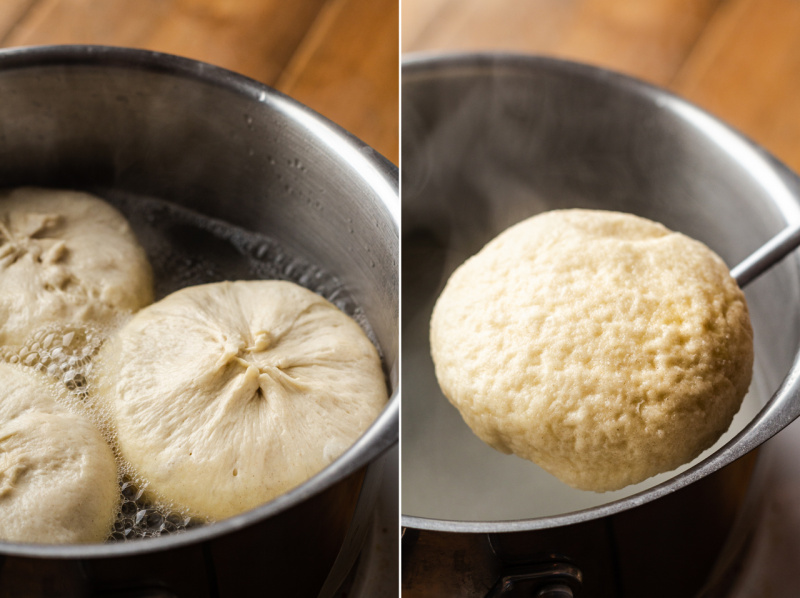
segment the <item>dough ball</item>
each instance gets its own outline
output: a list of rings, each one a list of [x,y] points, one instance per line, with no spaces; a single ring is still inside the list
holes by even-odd
[[[56,402],[43,377],[31,370],[0,362],[0,533],[0,539],[15,542],[46,543],[82,543],[103,541],[110,534],[119,498],[117,466],[111,449],[91,421],[73,412]]]
[[[356,322],[321,297],[293,283],[277,281],[242,281],[217,283],[185,288],[140,311],[100,349],[93,374],[98,394],[107,405],[121,455],[147,481],[150,494],[184,508],[196,516],[220,519],[248,510],[291,489],[323,469],[349,447],[376,418],[388,398],[378,353]]]
[[[23,345],[35,330],[51,324],[80,326],[87,323],[102,324],[120,312],[132,312],[153,301],[151,269],[145,254],[123,216],[105,201],[85,193],[35,188],[20,188],[0,193],[0,344]]]
[[[690,461],[715,442],[728,427],[750,385],[753,360],[752,330],[745,299],[722,260],[703,244],[653,222],[635,216],[603,211],[565,210],[545,213],[524,221],[502,233],[454,272],[434,307],[430,330],[431,350],[440,387],[474,432],[494,449],[528,458],[573,487],[598,491],[616,490]]]

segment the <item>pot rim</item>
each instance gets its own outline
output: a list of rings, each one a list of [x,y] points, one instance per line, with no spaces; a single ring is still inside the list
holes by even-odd
[[[232,93],[266,105],[270,109],[288,116],[334,152],[343,156],[359,174],[391,218],[393,229],[399,240],[399,171],[395,165],[355,136],[305,105],[262,83],[229,70],[196,60],[160,52],[113,46],[89,45],[48,45],[0,49],[0,72],[22,69],[73,65],[125,70],[147,71],[223,88]],[[302,502],[367,465],[398,442],[400,389],[398,384],[383,411],[359,439],[333,463],[299,486],[259,507],[224,520],[171,535],[137,541],[66,545],[22,543],[0,541],[0,555],[31,557],[72,559],[128,556],[168,550],[209,540],[241,529],[278,514]]]
[[[745,167],[757,172],[773,195],[775,203],[787,224],[800,222],[800,178],[785,165],[757,144],[715,117],[671,92],[636,78],[604,68],[548,56],[489,51],[485,52],[434,52],[414,53],[404,56],[402,64],[402,82],[452,77],[461,77],[493,71],[504,73],[523,74],[528,71],[547,72],[580,77],[617,86],[625,92],[643,97],[692,124],[720,142]],[[402,527],[452,533],[498,533],[539,530],[572,525],[603,518],[635,508],[672,493],[724,467],[757,447],[780,431],[800,415],[800,351],[797,351],[790,369],[780,386],[755,417],[730,441],[700,462],[664,482],[630,496],[598,506],[557,515],[536,518],[498,521],[461,521],[401,515]],[[797,267],[800,272],[800,262],[794,257]]]

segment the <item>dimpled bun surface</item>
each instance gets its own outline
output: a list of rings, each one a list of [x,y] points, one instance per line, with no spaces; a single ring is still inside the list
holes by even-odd
[[[50,324],[75,325],[104,323],[120,312],[132,312],[153,301],[151,269],[147,258],[124,217],[113,207],[99,198],[80,192],[33,188],[20,188],[0,193],[0,344],[23,344],[38,329]]]
[[[615,490],[680,466],[710,447],[728,427],[750,385],[753,361],[753,336],[744,296],[722,260],[702,243],[634,215],[592,210],[560,210],[540,214],[507,229],[454,272],[434,307],[430,330],[431,350],[440,387],[476,435],[497,450],[529,459],[573,487],[597,491]]]
[[[156,497],[189,510],[193,515],[214,519],[225,518],[257,506],[304,482],[342,454],[378,416],[388,398],[378,352],[355,321],[325,299],[294,283],[278,281],[241,281],[216,283],[185,288],[140,311],[100,349],[95,371],[98,395],[107,407],[118,437],[118,447],[124,459],[148,482],[148,491]]]
[[[0,393],[0,539],[15,542],[48,543],[76,543],[101,542],[110,534],[119,498],[117,466],[111,449],[92,422],[56,402],[43,377],[32,370],[0,362],[0,378],[2,382]]]

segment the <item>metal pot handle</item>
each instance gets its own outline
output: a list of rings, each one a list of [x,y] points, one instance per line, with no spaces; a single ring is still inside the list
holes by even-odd
[[[569,563],[557,561],[551,561],[506,569],[498,581],[485,598],[507,598],[515,596],[522,596],[540,598],[573,598],[579,590],[582,582],[582,575],[580,570],[575,566]]]

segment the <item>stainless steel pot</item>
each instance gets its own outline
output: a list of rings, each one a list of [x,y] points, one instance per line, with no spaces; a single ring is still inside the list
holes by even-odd
[[[439,391],[428,352],[428,321],[434,301],[452,270],[507,226],[545,209],[572,207],[615,209],[649,217],[706,242],[732,266],[800,216],[800,179],[775,159],[714,118],[666,91],[605,70],[547,58],[492,54],[411,56],[403,64],[403,270],[403,435],[402,440],[403,596],[531,596],[546,589],[554,595],[623,596],[686,596],[719,591],[729,579],[724,572],[747,538],[748,518],[758,494],[764,452],[754,450],[800,414],[797,353],[800,336],[800,263],[792,256],[746,288],[757,343],[755,377],[749,395],[726,436],[693,463],[681,469],[615,493],[597,494],[570,489],[529,462],[497,453],[475,438]]]
[[[363,143],[304,106],[259,83],[208,64],[151,52],[107,47],[66,46],[11,49],[0,53],[0,185],[6,187],[28,184],[118,193],[131,198],[156,197],[266,236],[336,276],[344,283],[364,312],[382,352],[392,396],[386,409],[358,442],[328,468],[294,490],[250,512],[180,534],[142,541],[79,546],[51,546],[0,542],[0,592],[28,595],[92,595],[126,590],[132,595],[240,596],[269,594],[287,596],[331,595],[356,558],[378,484],[382,454],[398,440],[398,265],[399,217],[397,169]]]

